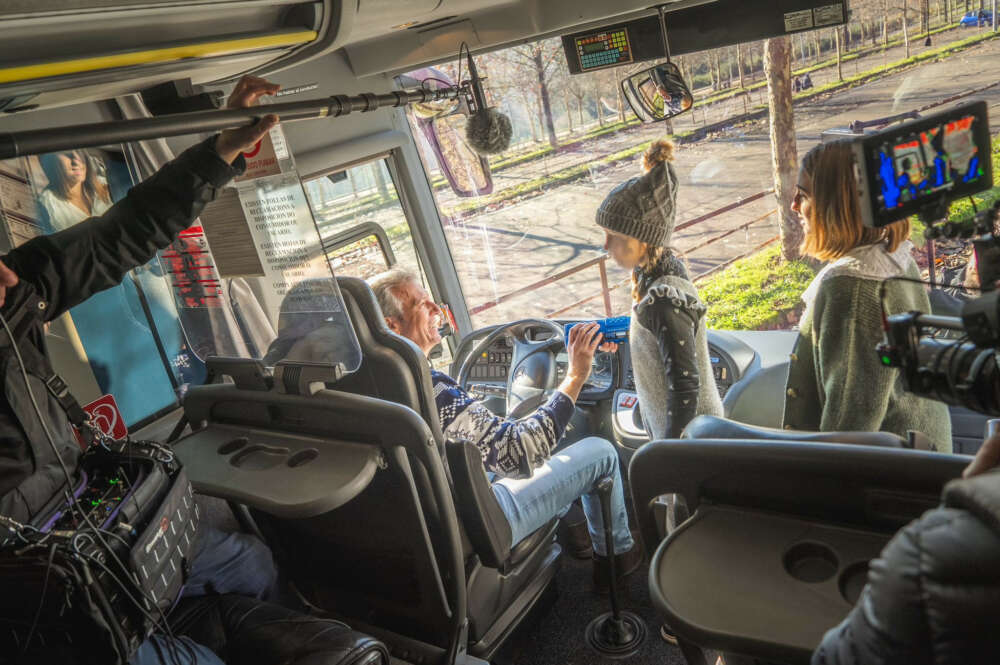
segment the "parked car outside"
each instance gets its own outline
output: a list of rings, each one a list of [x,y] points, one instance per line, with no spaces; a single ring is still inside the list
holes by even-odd
[[[961,18],[959,22],[961,27],[975,27],[983,25],[992,25],[992,12],[985,10],[981,12],[970,12]]]

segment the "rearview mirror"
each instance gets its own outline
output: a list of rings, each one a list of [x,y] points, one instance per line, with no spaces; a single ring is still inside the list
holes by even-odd
[[[669,62],[654,66],[629,76],[620,82],[621,88],[625,98],[638,118],[644,123],[648,123],[674,117],[692,108],[693,104],[693,97],[679,69],[675,64]]]

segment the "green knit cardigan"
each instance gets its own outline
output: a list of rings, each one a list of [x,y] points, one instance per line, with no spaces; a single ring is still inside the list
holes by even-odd
[[[806,310],[800,323],[800,332],[789,366],[783,419],[785,428],[818,431],[887,431],[906,438],[908,429],[923,432],[935,443],[938,451],[952,452],[952,441],[949,411],[943,403],[917,397],[903,391],[898,370],[884,367],[875,349],[883,339],[881,306],[879,300],[880,281],[841,274],[829,276],[820,283],[814,302]],[[929,298],[921,285],[894,280],[888,283],[886,291],[886,312],[892,314],[916,310],[930,312]],[[903,272],[908,278],[920,279],[916,266],[911,259]]]

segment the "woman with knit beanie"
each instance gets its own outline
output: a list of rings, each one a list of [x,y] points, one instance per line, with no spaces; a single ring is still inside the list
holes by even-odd
[[[610,192],[597,211],[596,220],[606,233],[605,248],[616,263],[632,272],[632,313],[629,337],[631,358],[644,424],[652,439],[677,438],[696,414],[722,415],[723,410],[710,363],[705,320],[706,308],[689,278],[684,263],[668,249],[675,223],[678,177],[672,164],[674,145],[666,139],[654,143],[644,154],[645,174],[621,184]]]
[[[845,141],[817,145],[804,156],[792,208],[798,214],[806,231],[802,252],[827,263],[801,297],[807,306],[800,322],[800,332],[789,367],[784,410],[784,428],[820,431],[889,431],[905,438],[908,430],[924,432],[940,451],[952,451],[951,424],[946,405],[904,392],[897,370],[883,366],[874,348],[883,340],[881,286],[885,282],[885,313],[890,315],[914,310],[931,311],[925,287],[909,281],[885,281],[898,276],[917,281],[921,277],[911,252],[909,220],[902,220],[881,228],[866,227],[861,223],[851,146]]]

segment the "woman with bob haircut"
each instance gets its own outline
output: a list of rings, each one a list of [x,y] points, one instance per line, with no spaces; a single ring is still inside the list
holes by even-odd
[[[803,158],[792,208],[799,216],[806,233],[802,252],[827,263],[801,297],[806,305],[789,368],[783,419],[785,428],[818,431],[887,431],[905,438],[910,430],[925,433],[940,451],[952,451],[950,415],[945,404],[904,393],[898,371],[884,366],[875,350],[883,338],[883,308],[879,292],[885,281],[885,315],[917,310],[930,312],[927,290],[919,284],[891,278],[920,279],[920,273],[911,255],[910,224],[906,219],[879,229],[863,226],[857,200],[857,186],[853,170],[853,154],[849,142],[839,141],[814,146]]]

